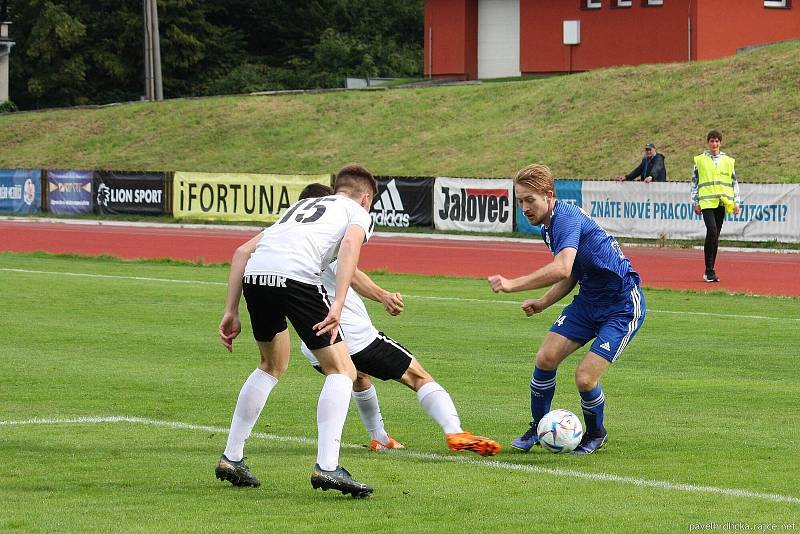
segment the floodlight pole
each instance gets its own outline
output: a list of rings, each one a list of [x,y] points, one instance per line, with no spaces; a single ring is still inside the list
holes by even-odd
[[[149,4],[148,0],[143,0],[143,29],[144,33],[143,37],[144,71],[144,99],[150,102],[153,98],[153,92],[152,81],[153,77],[152,68],[152,55],[151,51],[152,41],[150,37],[150,25],[149,21],[150,15]]]
[[[163,92],[161,66],[160,43],[159,28],[157,6],[157,0],[151,0],[151,10],[152,38],[154,82],[155,90],[155,100],[159,101],[163,100]]]
[[[144,42],[144,67],[145,89],[145,99],[150,101],[157,100],[163,100],[163,94],[161,70],[160,44],[158,24],[157,0],[143,0]]]

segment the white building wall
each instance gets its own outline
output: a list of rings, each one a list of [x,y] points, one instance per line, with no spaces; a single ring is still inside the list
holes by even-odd
[[[478,0],[478,78],[485,79],[508,77],[521,75],[520,66],[520,15],[519,0]]]
[[[8,23],[4,22],[0,22],[0,103],[7,101],[9,98],[9,56],[13,42],[8,41]]]

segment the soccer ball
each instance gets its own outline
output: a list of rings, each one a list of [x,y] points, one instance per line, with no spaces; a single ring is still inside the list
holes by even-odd
[[[561,409],[557,409],[547,413],[539,422],[537,428],[537,434],[539,438],[539,442],[544,449],[554,453],[565,453],[573,451],[579,444],[583,435],[583,429],[580,419],[573,413],[567,410]]]

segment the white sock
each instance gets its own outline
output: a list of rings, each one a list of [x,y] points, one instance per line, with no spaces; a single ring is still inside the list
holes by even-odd
[[[327,376],[319,398],[317,410],[318,438],[318,448],[317,463],[321,469],[328,471],[336,469],[338,465],[341,437],[347,414],[353,382],[348,376],[341,374],[332,374]]]
[[[240,461],[243,457],[244,443],[249,436],[263,408],[272,389],[277,384],[278,379],[262,370],[257,368],[249,376],[241,388],[232,419],[231,426],[224,455],[231,461]]]
[[[456,409],[450,396],[444,388],[435,382],[430,382],[423,385],[417,392],[418,399],[426,413],[438,423],[446,434],[455,433],[459,433],[463,431],[460,425],[460,419]]]
[[[369,389],[359,392],[353,391],[352,395],[354,399],[361,419],[365,427],[369,433],[371,439],[377,440],[384,445],[388,443],[389,437],[384,427],[382,416],[375,387],[372,384]]]

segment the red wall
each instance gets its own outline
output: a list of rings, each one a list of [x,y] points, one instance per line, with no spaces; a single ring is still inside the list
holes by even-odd
[[[761,0],[701,0],[698,9],[698,52],[697,59],[712,59],[735,54],[737,48],[785,40],[800,38],[800,1],[794,0],[791,9],[765,9]]]
[[[643,7],[643,0],[633,0],[631,8],[612,8],[616,0],[602,0],[602,8],[591,10],[581,9],[582,0],[520,0],[520,70],[525,73],[583,71],[603,67],[649,63],[680,62],[701,59],[712,59],[735,54],[737,48],[778,41],[800,38],[800,0],[795,0],[791,9],[766,9],[762,0],[664,0],[663,6]],[[429,76],[431,59],[433,77],[477,78],[477,0],[425,0],[424,73]],[[581,44],[572,47],[563,45],[563,20],[581,20]],[[429,35],[431,28],[433,45],[431,54]],[[691,18],[691,51],[688,25]]]
[[[426,76],[431,75],[431,62],[433,77],[455,77],[463,79],[477,79],[477,0],[426,0],[424,14],[425,19],[424,72]],[[432,54],[429,46],[432,41]]]
[[[689,0],[665,0],[663,6],[643,7],[640,0],[634,0],[631,8],[610,8],[616,2],[612,0],[603,0],[601,9],[587,10],[581,9],[581,0],[520,0],[521,43],[520,60],[522,73],[579,71],[618,65],[683,61],[688,60],[688,46],[687,27]],[[563,44],[563,20],[579,20],[581,44],[571,47]],[[570,69],[570,52],[572,56]]]

